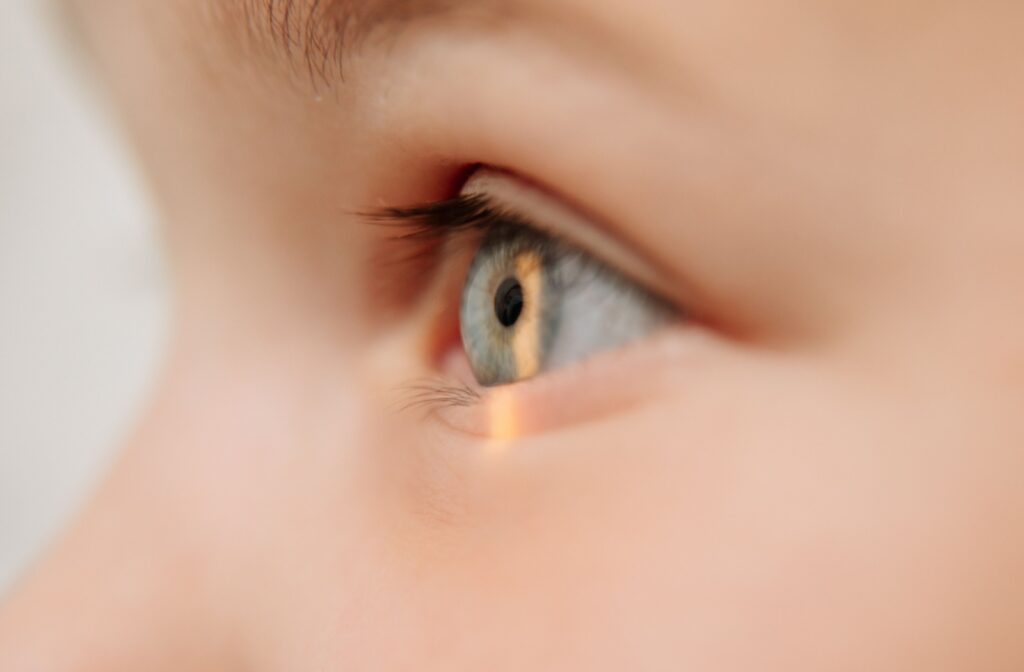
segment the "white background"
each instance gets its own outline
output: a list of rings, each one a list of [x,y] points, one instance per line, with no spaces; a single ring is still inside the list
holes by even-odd
[[[153,220],[136,168],[105,106],[100,86],[88,78],[88,71],[42,0],[1,0],[0,5],[0,597],[87,497],[145,400],[162,351],[166,321],[166,291]]]

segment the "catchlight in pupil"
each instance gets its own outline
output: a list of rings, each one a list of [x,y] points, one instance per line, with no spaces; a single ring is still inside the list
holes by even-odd
[[[506,328],[510,328],[516,324],[523,312],[524,302],[523,287],[517,278],[513,277],[505,279],[497,290],[495,297],[495,313],[500,323]]]

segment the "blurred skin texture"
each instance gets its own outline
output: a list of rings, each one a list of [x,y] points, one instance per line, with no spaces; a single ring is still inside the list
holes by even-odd
[[[165,236],[177,292],[174,343],[151,407],[91,505],[0,608],[0,668],[6,671],[229,670],[1024,670],[1024,198],[1024,4],[998,1],[534,0],[344,3],[159,0],[83,0],[74,8],[86,41],[138,151],[165,217]],[[448,198],[475,164],[503,167],[589,214],[663,278],[668,298],[691,311],[694,320],[619,352],[503,390],[447,419],[394,408],[395,389],[438,370],[446,341],[435,334],[455,287],[424,293],[432,272],[385,264],[387,235],[354,213]]]

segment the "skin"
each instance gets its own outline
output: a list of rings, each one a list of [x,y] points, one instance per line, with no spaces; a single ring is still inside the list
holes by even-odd
[[[149,410],[90,506],[0,608],[0,670],[232,670],[1006,670],[1024,670],[1024,303],[1024,88],[1021,2],[830,1],[509,0],[499,21],[487,9],[416,19],[395,38],[369,39],[351,54],[344,82],[318,78],[244,36],[239,14],[184,0],[89,0],[78,7],[83,32],[141,157],[162,210],[176,293],[174,339]],[[429,275],[374,264],[385,236],[350,213],[449,197],[465,165],[505,167],[591,214],[660,275],[669,298],[691,309],[695,321],[582,367],[556,372],[486,402],[514,409],[515,427],[487,440],[458,428],[483,423],[488,407],[433,417],[390,411],[395,386],[438,370],[437,307],[448,289],[417,293]]]

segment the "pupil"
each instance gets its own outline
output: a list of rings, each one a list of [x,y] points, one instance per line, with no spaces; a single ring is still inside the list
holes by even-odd
[[[522,313],[524,304],[523,289],[517,278],[508,278],[499,286],[495,298],[495,313],[500,323],[505,327],[511,327],[516,324]]]

